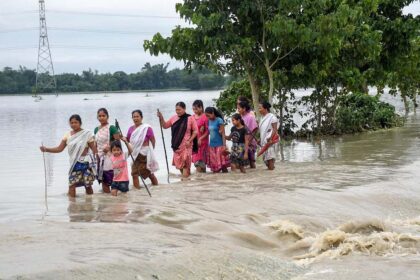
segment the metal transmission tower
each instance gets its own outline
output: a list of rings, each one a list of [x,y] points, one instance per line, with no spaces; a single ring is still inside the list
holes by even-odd
[[[39,0],[39,13],[40,17],[39,36],[38,62],[37,64],[36,87],[36,94],[42,91],[53,92],[56,90],[56,80],[54,74],[54,69],[51,54],[48,37],[46,20],[45,5],[45,0]]]

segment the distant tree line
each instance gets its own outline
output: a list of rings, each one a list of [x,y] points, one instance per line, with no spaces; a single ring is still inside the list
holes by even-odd
[[[79,74],[67,73],[56,75],[57,87],[56,92],[83,92],[106,91],[150,90],[181,89],[196,90],[207,89],[218,89],[222,88],[229,83],[230,78],[221,75],[215,74],[206,68],[196,68],[189,70],[174,69],[168,71],[168,64],[161,64],[153,65],[146,63],[140,72],[128,74],[122,71],[111,73],[99,73],[90,69]],[[16,70],[6,66],[0,73],[0,94],[39,93],[52,92],[53,90],[48,88],[40,89],[35,89],[36,75],[36,71],[22,67]]]

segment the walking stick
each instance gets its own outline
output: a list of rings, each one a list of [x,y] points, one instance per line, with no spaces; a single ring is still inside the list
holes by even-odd
[[[165,141],[164,136],[162,124],[160,122],[160,118],[159,120],[160,126],[162,138],[164,150],[166,163],[168,176],[167,178],[168,184],[170,184],[170,180],[169,175],[170,177],[169,168],[168,159],[167,154]],[[157,110],[159,112],[160,112],[158,108]]]
[[[43,156],[44,172],[44,178],[45,186],[44,195],[44,199],[46,210],[47,211],[48,211],[48,207],[47,196],[48,198],[47,191],[47,185],[48,187],[47,178],[47,173],[46,164],[45,153],[44,151],[42,152]],[[41,146],[44,147],[43,143],[41,143]]]
[[[152,197],[152,196],[149,189],[146,184],[144,180],[140,174],[139,178],[140,176],[142,183],[143,181],[144,186],[150,197]],[[120,127],[118,122],[116,118],[115,120],[115,124],[121,135],[123,135],[123,134]],[[131,153],[130,152],[130,156],[134,164],[135,160],[133,157]],[[125,143],[127,148],[128,150],[128,145],[129,144]]]

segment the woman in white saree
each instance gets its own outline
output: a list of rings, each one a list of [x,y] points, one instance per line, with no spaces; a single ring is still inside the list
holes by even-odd
[[[150,125],[143,123],[143,115],[140,109],[132,112],[132,117],[134,125],[129,128],[127,135],[127,139],[133,147],[133,151],[132,155],[135,161],[132,166],[132,175],[134,188],[140,189],[139,177],[140,175],[144,179],[149,178],[153,185],[158,185],[158,180],[154,174],[159,168],[159,166],[155,156],[154,150],[156,141],[153,130]]]
[[[269,170],[274,170],[275,166],[276,152],[276,148],[273,144],[276,135],[278,137],[278,120],[276,116],[270,112],[271,104],[264,101],[259,104],[259,112],[262,117],[259,127],[261,140],[260,141],[261,146],[266,148],[266,150],[263,154],[263,159]]]
[[[53,153],[61,153],[67,146],[70,159],[69,180],[69,188],[68,195],[71,197],[76,197],[76,187],[84,186],[86,190],[86,194],[93,194],[92,186],[95,179],[95,173],[94,168],[92,168],[93,163],[92,160],[88,154],[90,148],[97,159],[98,155],[97,150],[92,132],[82,129],[82,122],[79,115],[72,115],[69,120],[72,130],[65,134],[61,142],[58,147],[48,148],[44,146],[39,147],[42,152]]]

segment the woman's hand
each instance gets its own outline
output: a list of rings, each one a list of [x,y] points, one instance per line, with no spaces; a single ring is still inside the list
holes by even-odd
[[[123,143],[128,143],[128,139],[125,137],[121,137],[121,141],[125,142]]]
[[[103,153],[105,153],[105,154],[109,152],[110,150],[110,149],[109,145],[105,145],[104,150],[103,148]]]
[[[187,148],[191,147],[191,140],[187,140],[186,142],[186,146]]]
[[[202,139],[200,137],[198,140],[198,146],[201,146]]]
[[[40,146],[41,153],[42,152],[44,153],[47,152],[47,148],[44,146]]]
[[[248,160],[248,152],[245,152],[244,155],[244,160]]]
[[[164,118],[163,117],[162,113],[159,111],[157,111],[157,117],[160,119]]]

